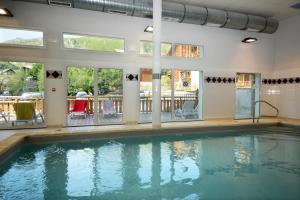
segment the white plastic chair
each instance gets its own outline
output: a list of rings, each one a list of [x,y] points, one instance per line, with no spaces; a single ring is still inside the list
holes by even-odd
[[[117,113],[116,110],[115,106],[112,100],[104,100],[103,103],[103,117],[108,116],[116,116]]]
[[[177,109],[175,112],[175,116],[177,117],[184,118],[188,118],[193,117],[198,115],[198,104],[195,109],[194,107],[195,103],[195,101],[185,101],[182,106],[182,109]]]

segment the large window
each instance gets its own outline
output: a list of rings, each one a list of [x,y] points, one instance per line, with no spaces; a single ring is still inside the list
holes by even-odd
[[[202,56],[201,47],[196,45],[180,44],[176,44],[175,47],[175,56],[179,57],[190,58],[200,58]]]
[[[44,117],[43,115],[44,111],[44,69],[43,64],[37,63],[13,62],[4,61],[0,61],[0,128],[10,128],[12,125],[14,128],[21,127],[28,127],[42,125],[43,127]]]
[[[118,52],[123,53],[124,51],[124,39],[114,38],[95,36],[84,35],[70,34],[65,33],[63,34],[64,46],[66,48],[75,49],[90,50],[108,52]]]
[[[0,44],[8,45],[25,46],[44,46],[43,39],[43,33],[42,31],[30,30],[17,29],[13,28],[8,28],[0,27]]]
[[[152,56],[153,54],[153,43],[150,41],[140,41],[140,55],[147,56]],[[161,43],[161,56],[172,56],[172,44],[170,43]]]

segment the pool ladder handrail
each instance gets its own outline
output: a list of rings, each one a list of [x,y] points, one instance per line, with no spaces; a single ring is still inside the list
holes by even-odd
[[[255,123],[255,119],[257,119],[257,123],[259,123],[260,116],[259,114],[258,118],[255,118],[255,107],[257,103],[264,103],[271,107],[272,108],[276,110],[276,112],[277,112],[275,117],[278,117],[279,115],[279,109],[270,103],[264,100],[257,100],[259,101],[255,101],[254,104],[253,110],[254,108],[253,115],[253,123]]]

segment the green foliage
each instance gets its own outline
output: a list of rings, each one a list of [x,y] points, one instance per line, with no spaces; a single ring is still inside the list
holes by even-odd
[[[68,95],[71,96],[75,96],[79,92],[84,91],[88,94],[93,94],[94,92],[94,88],[93,81],[94,83],[93,75],[94,77],[94,72],[93,68],[83,67],[82,68],[76,67],[68,67]],[[99,90],[99,94],[102,95],[106,95],[110,93],[118,94],[122,94],[122,71],[117,69],[99,69],[98,74],[99,85],[98,83]]]
[[[32,65],[32,69],[28,71],[28,75],[30,76],[33,81],[36,81],[37,85],[38,92],[40,92],[44,90],[44,74],[43,65],[39,63],[35,63]]]
[[[5,69],[11,69],[15,70],[19,69],[19,66],[16,66],[14,63],[5,61],[0,61],[0,69],[1,71]]]
[[[27,39],[19,38],[15,38],[15,39],[4,41],[3,43],[9,44],[24,45],[39,46],[43,46],[43,38],[37,38]]]
[[[9,80],[7,84],[7,88],[11,95],[14,96],[18,96],[22,95],[23,91],[24,91],[24,87],[26,79],[26,72],[25,74],[22,70],[18,70],[15,74],[10,75],[10,76]]]
[[[106,38],[87,36],[84,36],[75,38],[69,37],[71,38],[65,37],[64,40],[64,46],[68,48],[85,49],[90,50],[103,51],[122,52],[124,51],[124,40],[120,39],[112,38]]]
[[[76,92],[84,91],[88,94],[93,94],[93,77],[94,73],[93,68],[89,68],[83,67],[84,68],[75,67],[68,67],[68,95],[70,96],[74,96],[78,93]]]
[[[117,69],[99,69],[98,73],[99,81],[98,87],[99,89],[100,95],[105,95],[109,93],[120,94],[122,94],[122,71]]]
[[[43,65],[38,63],[31,63],[13,62],[9,62],[1,61],[0,64],[1,71],[0,78],[0,94],[1,94],[5,91],[9,91],[10,95],[17,96],[22,95],[22,93],[27,92],[42,92],[44,89],[44,74]],[[6,69],[12,69],[13,71],[8,72],[2,71]],[[31,83],[33,87],[29,87],[27,86]],[[31,68],[29,67],[31,64]]]
[[[153,52],[153,43],[150,41],[140,41],[140,54],[143,55],[152,56]],[[168,43],[161,43],[161,56],[172,56],[172,44]]]

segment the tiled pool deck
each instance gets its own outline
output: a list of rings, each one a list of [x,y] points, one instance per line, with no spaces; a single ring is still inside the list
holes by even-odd
[[[116,125],[94,126],[76,127],[54,128],[33,129],[13,130],[4,130],[0,131],[0,155],[6,154],[13,146],[17,146],[18,144],[23,142],[25,138],[29,136],[37,140],[40,138],[46,139],[52,136],[57,138],[67,136],[78,136],[84,138],[85,135],[95,135],[100,136],[107,137],[107,135],[114,136],[114,133],[118,133],[117,137],[121,135],[124,136],[133,135],[133,132],[137,137],[136,132],[140,130],[139,135],[143,135],[145,131],[162,130],[176,129],[195,128],[203,129],[207,128],[228,127],[233,127],[247,125],[253,125],[252,120],[217,119],[213,119],[209,120],[202,121],[180,122],[174,122],[162,123],[161,128],[153,128],[151,123],[146,124],[124,125]],[[261,125],[279,125],[279,124],[300,126],[300,120],[293,119],[279,118],[262,118],[259,123]]]

